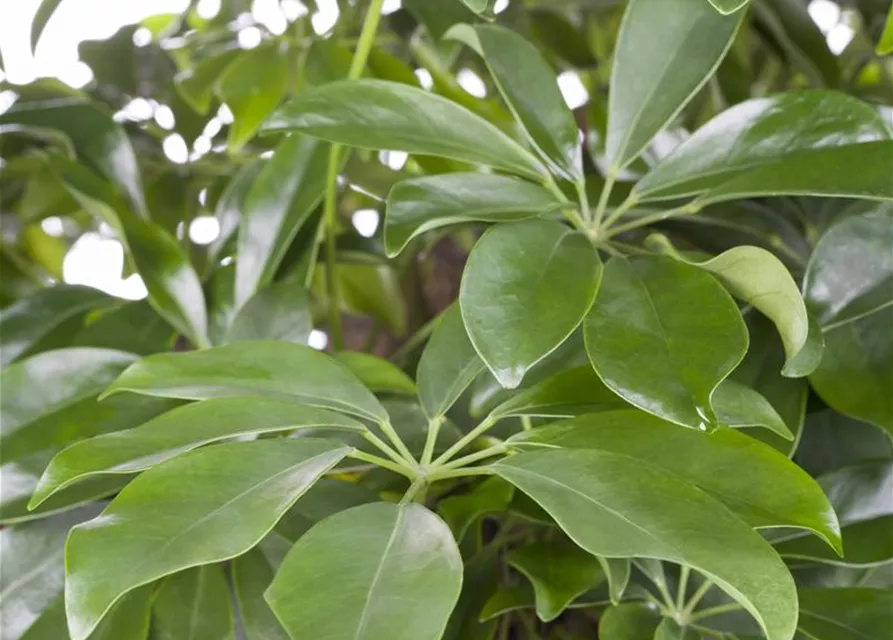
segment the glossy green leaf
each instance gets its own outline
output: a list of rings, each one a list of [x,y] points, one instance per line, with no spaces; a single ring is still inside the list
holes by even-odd
[[[271,583],[274,577],[274,569],[259,549],[254,549],[234,560],[232,564],[232,581],[246,640],[287,640],[288,636],[263,598],[263,593]]]
[[[825,354],[819,368],[809,377],[814,389],[834,410],[881,427],[893,434],[893,372],[893,334],[889,331],[893,318],[893,252],[893,217],[879,205],[877,212],[848,218],[833,227],[818,243],[804,278],[804,297],[825,333]]]
[[[422,354],[416,373],[418,393],[421,404],[430,420],[444,415],[480,373],[484,371],[485,366],[475,350],[466,331],[458,304],[454,304],[446,311],[438,322]]]
[[[165,579],[155,598],[153,609],[153,638],[160,640],[230,640],[233,629],[232,613],[230,609],[230,593],[223,570],[219,565],[206,565],[179,572]]]
[[[751,525],[757,527],[796,527],[813,531],[836,549],[840,549],[840,533],[835,513],[821,489],[812,478],[785,456],[768,446],[733,429],[719,428],[707,433],[683,428],[636,410],[623,410],[592,414],[520,434],[510,439],[510,444],[591,449],[623,455],[663,469],[709,493]],[[747,478],[727,472],[729,469],[748,469]]]
[[[799,629],[810,638],[818,640],[864,640],[868,638],[883,638],[893,626],[893,591],[867,588],[845,588],[843,589],[803,589],[799,590],[800,614]]]
[[[422,506],[373,503],[339,513],[318,524],[300,539],[289,553],[266,594],[267,601],[292,638],[311,636],[356,640],[386,638],[393,640],[435,640],[442,636],[448,617],[458,598],[462,582],[462,560],[449,529],[440,519]]]
[[[662,619],[660,615],[650,604],[630,603],[623,603],[608,608],[604,611],[599,620],[599,637],[617,640],[652,640],[656,629]]]
[[[560,539],[534,542],[512,549],[506,556],[506,561],[530,580],[534,588],[536,603],[536,613],[541,620],[548,622],[559,616],[573,600],[587,591],[603,578],[599,562],[591,555],[570,541]]]
[[[522,125],[532,143],[568,179],[579,179],[582,175],[580,148],[580,133],[572,112],[567,106],[556,81],[556,75],[537,48],[514,31],[497,25],[459,25],[452,28],[446,35],[464,42],[482,56],[499,90],[515,117]]]
[[[367,388],[376,393],[391,393],[407,395],[413,395],[417,392],[415,384],[407,374],[394,364],[371,354],[355,351],[345,351],[335,354],[335,358],[345,365]]]
[[[589,364],[561,372],[521,392],[497,406],[491,412],[491,417],[500,418],[515,416],[529,416],[551,418],[569,417],[599,411],[624,408],[630,406],[607,387],[595,373]]]
[[[276,532],[289,541],[281,558],[272,558],[268,552],[264,551],[274,568],[279,566],[279,562],[291,548],[292,544],[317,523],[339,512],[368,503],[380,501],[377,492],[362,484],[348,480],[338,480],[331,478],[323,478],[314,485],[285,515],[276,526]],[[272,580],[267,580],[259,594],[264,607],[269,608],[263,600],[262,591],[268,587]]]
[[[654,640],[698,640],[702,637],[693,629],[681,626],[674,620],[670,618],[663,618],[655,631]]]
[[[716,10],[725,15],[731,14],[748,4],[749,0],[709,0],[712,5],[716,8]]]
[[[314,428],[360,431],[366,429],[358,421],[324,409],[313,408],[285,398],[249,397],[215,398],[175,409],[135,428],[99,436],[76,443],[56,455],[45,470],[29,504],[33,508],[61,489],[92,476],[107,474],[130,474],[142,471],[195,448],[225,439],[260,434]]]
[[[691,566],[708,576],[755,617],[770,640],[788,640],[793,637],[796,623],[796,593],[793,580],[784,565],[768,544],[744,522],[710,496],[671,473],[628,456],[593,450],[556,450],[520,454],[493,464],[488,468],[514,484],[544,507],[572,539],[589,552],[610,557],[652,557]]]
[[[171,353],[149,356],[129,367],[106,391],[105,395],[126,391],[148,395],[192,400],[252,394],[293,398],[309,405],[332,409],[378,421],[386,419],[386,413],[376,399],[350,372],[345,366],[333,358],[306,346],[272,341],[249,341],[188,353]]]
[[[272,40],[264,43],[253,49],[241,52],[236,60],[229,64],[217,83],[217,94],[232,110],[234,121],[230,126],[228,141],[231,150],[237,150],[252,138],[260,125],[280,103],[286,91],[289,82],[287,58],[289,54],[282,41]]]
[[[479,617],[480,621],[484,622],[515,611],[525,609],[533,609],[535,605],[535,597],[533,589],[530,583],[526,582],[516,586],[500,586],[484,604]]]
[[[215,263],[224,250],[230,247],[232,237],[242,222],[246,199],[258,175],[267,162],[263,159],[259,158],[240,168],[229,180],[217,200],[214,210],[214,216],[217,220],[220,227],[219,235],[207,248],[209,262]]]
[[[309,298],[302,282],[289,278],[275,283],[255,293],[236,314],[225,338],[226,342],[233,342],[262,339],[275,340],[306,345],[313,327]]]
[[[725,16],[716,11],[703,0],[631,0],[625,12],[614,57],[611,81],[606,149],[607,159],[615,173],[635,159],[658,132],[670,123],[715,71],[732,42],[745,12]]]
[[[549,191],[531,183],[502,175],[479,173],[455,173],[420,177],[403,181],[395,185],[388,195],[386,216],[384,224],[384,242],[389,255],[394,256],[404,249],[411,239],[423,233],[446,226],[466,222],[509,222],[527,219],[556,211],[561,205]]]
[[[303,438],[231,443],[191,452],[148,470],[126,487],[97,519],[71,530],[66,547],[66,608],[72,640],[84,640],[117,600],[134,588],[189,567],[217,562],[242,554],[256,544],[285,512],[317,479],[350,452],[348,448],[331,441]],[[107,567],[116,566],[116,571],[110,574]]]
[[[719,423],[731,427],[764,427],[788,441],[794,441],[794,436],[781,417],[769,401],[758,392],[732,379],[726,379],[717,386],[711,398],[711,405]]]
[[[107,615],[90,636],[88,640],[120,640],[124,638],[135,640],[148,640],[150,627],[150,616],[154,593],[154,585],[147,585],[130,592],[123,597],[112,607]]]
[[[71,346],[96,347],[126,351],[141,355],[170,350],[176,337],[172,327],[145,300],[125,304],[116,308],[105,310],[98,314],[92,313],[85,318],[86,324],[73,338]]]
[[[228,49],[223,51],[209,55],[198,62],[193,67],[182,70],[175,78],[175,87],[183,99],[197,112],[201,114],[208,114],[214,95],[214,86],[226,69],[239,55],[240,49]]]
[[[235,302],[237,307],[241,306],[257,291],[270,284],[290,245],[298,232],[323,197],[329,146],[304,136],[292,135],[280,144],[267,164],[260,170],[245,197],[238,239],[238,259],[236,263]]]
[[[557,222],[532,220],[493,227],[484,235],[471,252],[460,285],[459,304],[468,335],[477,352],[503,387],[516,388],[529,369],[558,347],[578,326],[591,305],[598,289],[602,271],[602,265],[594,248],[586,236]]]
[[[754,191],[754,195],[781,193],[833,193],[838,186],[875,180],[884,192],[881,179],[884,168],[890,166],[889,149],[890,131],[876,110],[855,98],[836,92],[817,90],[785,93],[770,97],[752,99],[724,111],[698,130],[635,186],[633,193],[638,200],[677,198],[706,192],[706,197],[712,200],[714,194],[724,194],[723,199]]]
[[[491,513],[500,513],[506,511],[514,494],[514,487],[500,478],[488,478],[466,494],[448,496],[439,502],[437,511],[449,526],[457,541],[462,541],[470,528],[481,518]]]
[[[62,285],[44,289],[32,296],[25,298],[13,305],[0,311],[0,366],[5,366],[24,355],[39,344],[41,340],[68,321],[77,321],[90,311],[108,305],[113,301],[111,297],[94,288],[78,285]]]
[[[306,92],[289,102],[269,119],[263,128],[267,131],[296,131],[334,142],[365,148],[393,150],[444,157],[492,166],[535,179],[542,179],[544,168],[531,154],[488,122],[450,101],[420,89],[403,84],[377,80],[331,82]]]
[[[665,419],[692,427],[715,423],[710,401],[713,391],[743,358],[747,347],[747,332],[737,307],[722,286],[713,276],[693,266],[661,257],[631,259],[615,258],[608,262],[597,299],[584,324],[586,347],[593,366],[605,384],[632,404]]]
[[[407,304],[402,291],[398,271],[391,265],[382,263],[346,262],[339,263],[336,273],[342,311],[357,315],[370,315],[379,319],[396,335],[403,335],[406,330]],[[316,272],[317,278],[315,282],[320,288],[321,293],[324,277],[326,272],[324,267],[318,266]]]

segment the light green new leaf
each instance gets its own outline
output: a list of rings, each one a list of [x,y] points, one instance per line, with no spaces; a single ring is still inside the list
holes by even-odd
[[[292,277],[275,283],[259,291],[246,301],[236,314],[225,336],[225,341],[229,343],[248,340],[267,339],[306,345],[313,327],[309,298],[302,282]],[[238,278],[238,261],[236,272]]]
[[[370,390],[376,393],[392,393],[406,395],[413,395],[417,392],[415,384],[407,374],[393,363],[368,353],[356,351],[342,351],[333,356],[342,363]]]
[[[566,104],[557,83],[556,75],[537,48],[515,31],[496,25],[456,25],[445,36],[462,41],[483,57],[494,81],[513,114],[523,127],[531,141],[567,179],[576,180],[582,176],[580,149],[580,133],[573,114]]]
[[[576,329],[591,306],[601,280],[602,266],[597,253],[586,236],[554,221],[531,220],[494,227],[484,234],[470,254],[460,285],[459,304],[468,335],[477,352],[503,387],[516,388],[529,369],[559,346]]]
[[[732,429],[722,427],[707,433],[680,427],[635,409],[592,414],[519,434],[509,440],[510,445],[526,449],[532,445],[604,451],[627,456],[649,466],[659,467],[707,492],[754,527],[796,527],[814,532],[836,550],[840,550],[840,530],[834,510],[817,483],[805,472],[781,453],[757,440]],[[727,472],[735,468],[749,470],[746,478]]]
[[[135,428],[98,436],[75,444],[57,454],[46,468],[28,506],[33,508],[61,489],[92,476],[107,474],[130,474],[142,471],[195,448],[225,439],[264,433],[274,433],[298,429],[321,428],[362,432],[365,428],[360,422],[331,411],[306,406],[288,398],[249,397],[215,398],[175,409]]]
[[[431,230],[463,222],[509,222],[527,219],[556,211],[561,205],[549,191],[532,183],[501,175],[480,173],[453,173],[418,177],[395,184],[388,195],[384,231],[385,248],[391,257],[403,250],[412,238]]]
[[[758,193],[771,194],[775,188],[780,193],[833,193],[839,183],[843,186],[873,179],[879,182],[884,168],[890,165],[889,154],[890,131],[877,110],[855,98],[839,92],[814,90],[787,93],[745,101],[723,112],[699,129],[635,186],[632,196],[639,200],[671,199],[705,193],[710,200],[722,192],[724,200],[747,191],[742,188],[756,189]]]
[[[819,368],[809,377],[814,389],[835,410],[893,432],[893,369],[890,365],[893,360],[893,283],[893,216],[888,205],[878,205],[875,212],[844,219],[824,235],[816,247],[804,278],[803,290],[807,303],[824,331],[825,353]]]
[[[612,557],[651,557],[690,566],[705,574],[756,618],[769,640],[790,640],[794,635],[797,617],[797,597],[793,579],[776,553],[751,527],[709,495],[673,474],[629,456],[595,450],[555,450],[520,454],[495,463],[488,468],[510,481],[541,505],[575,542],[591,553]]]
[[[422,406],[430,420],[444,415],[480,373],[484,371],[485,365],[476,352],[468,336],[463,322],[458,304],[453,304],[442,316],[434,330],[421,356],[416,373],[418,394]]]
[[[860,640],[885,638],[893,626],[893,591],[867,588],[838,588],[834,589],[803,589],[799,590],[800,616],[799,628],[802,633],[817,640]]]
[[[332,357],[306,346],[272,341],[246,341],[196,352],[156,354],[143,359],[131,366],[106,390],[105,395],[126,391],[147,395],[195,400],[251,394],[292,398],[309,405],[327,408],[378,421],[387,419],[386,413],[377,400],[345,366]]]
[[[153,609],[153,638],[160,640],[231,640],[233,628],[229,589],[223,570],[219,565],[206,565],[179,572],[165,579],[155,598]]]
[[[599,618],[599,637],[617,640],[653,640],[655,632],[661,620],[660,614],[651,605],[643,603],[624,603],[608,607]]]
[[[373,503],[344,511],[321,522],[300,538],[286,557],[266,595],[267,601],[292,638],[323,637],[333,640],[437,640],[442,637],[449,615],[457,601],[462,583],[462,560],[448,527],[434,514],[418,504],[399,505],[387,503]]]
[[[664,257],[648,257],[635,259],[613,258],[606,266],[598,296],[584,324],[586,348],[594,368],[605,384],[632,404],[662,418],[690,427],[704,426],[717,422],[709,401],[714,390],[744,357],[749,338],[738,308],[719,282],[712,276],[696,267]]]
[[[229,559],[249,550],[270,530],[285,511],[323,474],[340,461],[351,449],[332,441],[302,438],[230,443],[190,452],[144,472],[121,492],[99,517],[70,531],[66,547],[66,609],[72,640],[85,640],[115,602],[132,589],[184,569]],[[116,566],[115,572],[108,572],[108,566]]]
[[[535,591],[536,613],[541,620],[548,622],[559,616],[573,600],[587,591],[604,578],[599,561],[592,555],[566,539],[536,541],[513,549],[506,555],[506,561],[513,567],[529,579]]]
[[[234,560],[231,566],[232,584],[238,606],[246,640],[288,640],[288,635],[279,623],[263,598],[263,593],[271,583],[274,577],[274,570],[260,549],[254,549]]]
[[[216,91],[221,100],[232,110],[234,120],[229,129],[228,144],[231,151],[237,150],[252,138],[255,132],[261,124],[279,104],[285,94],[289,80],[288,51],[283,42],[276,40],[270,40],[253,49],[241,52],[235,60],[227,66],[224,72],[217,80]]]
[[[717,386],[711,398],[711,406],[719,423],[726,426],[735,427],[764,427],[788,441],[794,441],[794,435],[769,401],[757,391],[731,379],[726,379]]]
[[[884,29],[875,51],[880,55],[885,55],[893,53],[893,8],[892,6],[888,13]]]
[[[543,177],[545,169],[537,159],[493,125],[455,103],[420,89],[399,83],[366,79],[328,83],[303,93],[285,105],[268,120],[264,127],[265,131],[297,131],[333,142],[359,147],[439,156],[496,167],[538,180]]]
[[[704,0],[630,0],[624,15],[613,63],[609,98],[606,149],[607,158],[614,174],[635,159],[658,132],[671,122],[715,71],[731,45],[745,12],[727,16],[716,11]]]
[[[235,302],[237,309],[260,289],[270,284],[293,239],[320,201],[324,193],[329,146],[306,136],[292,135],[279,145],[268,162],[258,173],[245,197],[239,228],[235,286]]]

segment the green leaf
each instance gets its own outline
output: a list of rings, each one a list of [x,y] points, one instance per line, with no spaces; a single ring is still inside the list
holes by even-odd
[[[230,151],[236,151],[252,138],[260,125],[280,103],[288,87],[288,51],[278,39],[263,43],[254,49],[241,52],[235,60],[227,66],[217,82],[216,91],[221,100],[227,104],[232,111],[234,120],[229,129],[228,144]]]
[[[18,636],[19,640],[55,640],[58,638],[64,638],[67,633],[67,625],[64,606],[64,599],[61,595],[61,587],[60,589],[60,596],[55,602],[44,610],[33,624],[28,629],[23,635]]]
[[[90,636],[90,640],[119,640],[123,638],[138,640],[147,640],[149,636],[150,616],[154,593],[154,585],[147,585],[129,592],[114,605],[100,624]]]
[[[529,416],[549,418],[572,417],[586,413],[629,407],[626,403],[605,385],[588,364],[558,373],[506,400],[491,411],[491,415],[494,419],[515,416]]]
[[[650,604],[630,603],[624,603],[607,608],[599,619],[599,637],[615,640],[652,640],[656,629],[662,619],[660,615]]]
[[[232,581],[243,627],[245,632],[246,640],[288,640],[288,635],[279,623],[263,598],[263,592],[270,584],[274,577],[274,570],[259,549],[254,549],[234,560],[232,564]]]
[[[36,13],[31,24],[30,41],[30,48],[32,52],[36,51],[38,43],[47,24],[63,0],[40,0]]]
[[[556,211],[561,205],[549,191],[531,183],[502,175],[479,173],[452,173],[415,178],[397,183],[388,195],[386,216],[384,224],[384,244],[389,255],[394,256],[404,249],[411,239],[423,233],[446,226],[467,222],[508,222],[528,219]]]
[[[421,356],[416,373],[418,394],[422,406],[428,418],[432,420],[444,415],[486,366],[477,354],[468,336],[463,322],[458,304],[453,304],[443,315],[434,330]]]
[[[4,367],[21,357],[26,356],[39,346],[41,340],[70,321],[79,322],[89,311],[112,304],[113,299],[95,288],[78,285],[59,285],[42,290],[0,311],[0,366]]]
[[[368,503],[380,501],[378,495],[374,490],[354,481],[323,478],[314,485],[285,515],[277,525],[275,532],[286,538],[288,542],[280,561],[291,548],[293,543],[317,523],[341,511]],[[279,563],[271,559],[270,564],[274,567],[278,567]],[[268,580],[263,586],[262,591],[267,588],[272,580]],[[268,608],[259,592],[264,608]]]
[[[745,523],[720,503],[674,474],[625,455],[591,450],[556,450],[518,454],[488,467],[532,497],[546,510],[575,542],[591,553],[612,557],[652,557],[690,566],[705,574],[756,618],[770,640],[790,640],[795,634],[797,599],[793,580],[782,562],[767,543]]]
[[[748,4],[749,0],[709,0],[711,5],[723,15],[728,15],[733,13]]]
[[[461,542],[471,527],[481,518],[491,513],[501,513],[506,511],[514,496],[514,487],[500,478],[488,478],[466,494],[449,496],[440,501],[437,509],[439,514],[449,526],[457,541]]]
[[[397,366],[388,361],[371,354],[355,351],[345,351],[335,354],[335,358],[341,362],[370,390],[377,393],[392,393],[406,395],[415,395],[416,387],[411,378]]]
[[[181,97],[198,113],[203,115],[207,114],[211,106],[214,95],[214,87],[227,68],[239,55],[240,49],[229,49],[206,56],[190,68],[185,69],[175,76],[174,85]]]
[[[72,340],[71,346],[94,347],[129,351],[136,354],[143,355],[170,350],[174,341],[175,333],[173,329],[151,306],[146,300],[127,303],[114,309],[104,310],[98,315],[94,313],[86,317],[86,326],[77,333]]]
[[[893,243],[893,216],[880,204],[875,212],[847,218],[830,229],[818,243],[808,267],[802,288],[808,305],[824,331],[825,353],[819,368],[809,377],[814,389],[835,410],[893,432],[893,370],[893,334],[889,331],[893,318],[893,254],[889,251]]]
[[[276,340],[306,345],[313,327],[309,298],[302,282],[297,281],[292,277],[272,284],[254,294],[241,308],[236,314],[226,334],[225,341],[230,343],[235,342],[262,339]],[[238,265],[236,271],[238,278]]]
[[[318,524],[300,539],[289,553],[266,594],[266,598],[274,612],[293,638],[312,636],[357,640],[384,638],[391,640],[415,640],[441,637],[450,613],[458,598],[462,582],[462,560],[449,529],[440,519],[422,506],[373,503],[339,513]]]
[[[344,312],[359,315],[371,315],[381,320],[396,335],[403,335],[406,330],[407,302],[404,298],[397,270],[390,265],[382,263],[346,262],[339,263],[336,273],[341,298],[340,305]],[[317,277],[315,281],[321,294],[325,270],[325,266],[318,266],[316,272]]]
[[[609,598],[611,603],[616,604],[620,602],[629,583],[631,572],[631,562],[626,558],[609,558],[599,555],[594,557],[596,557],[604,572],[607,580]]]
[[[535,608],[535,594],[530,583],[526,582],[516,586],[499,587],[485,603],[481,611],[479,618],[482,623],[487,621],[518,610]]]
[[[698,640],[702,637],[693,629],[681,626],[674,620],[670,618],[663,618],[657,628],[654,635],[653,640]]]
[[[445,36],[462,41],[483,57],[494,81],[513,114],[523,127],[533,145],[568,179],[579,180],[582,176],[580,134],[575,118],[563,99],[553,70],[536,47],[514,31],[495,25],[456,25]]]
[[[215,398],[175,409],[132,429],[98,436],[74,444],[56,455],[45,470],[29,504],[33,508],[61,489],[92,476],[107,474],[130,474],[142,471],[195,448],[229,438],[313,428],[322,428],[352,431],[364,431],[365,427],[357,421],[327,410],[309,407],[286,398],[247,397]]]
[[[509,440],[509,445],[534,445],[598,450],[622,455],[665,470],[705,491],[754,527],[796,527],[813,531],[835,549],[840,550],[840,533],[835,513],[821,489],[811,477],[785,456],[768,446],[733,429],[719,428],[707,433],[681,427],[636,410],[624,410],[593,414],[519,434]],[[728,469],[748,469],[747,477],[729,473]]]
[[[893,626],[893,591],[867,588],[839,588],[837,589],[803,589],[799,590],[800,614],[799,630],[809,637],[819,640],[864,640],[868,638],[883,638]]]
[[[239,169],[226,184],[217,201],[214,210],[214,215],[220,226],[220,232],[216,240],[209,244],[207,250],[209,263],[216,265],[218,259],[225,249],[229,249],[231,239],[236,230],[243,222],[243,211],[245,211],[245,201],[258,175],[267,162],[263,158],[258,158]]]
[[[584,324],[586,347],[593,366],[605,384],[633,405],[660,417],[687,426],[698,427],[716,423],[709,401],[714,390],[742,359],[746,351],[748,337],[738,309],[720,283],[709,274],[693,266],[663,257],[628,259],[614,258],[608,262],[598,296]]]
[[[292,135],[277,146],[272,157],[257,175],[245,197],[238,239],[238,259],[236,263],[235,301],[237,308],[245,303],[255,292],[271,283],[277,270],[294,238],[322,198],[324,191],[329,146],[304,136]]]
[[[190,452],[144,472],[117,496],[99,517],[70,531],[66,548],[66,608],[72,640],[85,640],[114,603],[134,588],[186,568],[222,561],[244,553],[258,542],[287,510],[317,479],[350,452],[348,448],[331,441],[301,438],[289,440],[274,440],[231,443]],[[109,573],[108,566],[116,566],[116,572]]]
[[[543,178],[544,169],[538,160],[491,124],[455,103],[420,89],[399,83],[366,79],[332,82],[307,91],[288,103],[267,121],[264,131],[297,131],[333,142],[364,148],[394,150],[445,157],[499,168],[538,180]]]
[[[559,539],[533,542],[513,549],[506,555],[506,561],[513,567],[529,579],[535,589],[536,611],[539,618],[545,622],[553,620],[561,614],[573,600],[587,591],[604,578],[598,560],[575,544],[569,541]]]
[[[672,121],[715,71],[733,41],[745,12],[741,11],[729,17],[718,13],[703,0],[631,0],[625,12],[614,57],[612,69],[606,148],[607,158],[614,174],[635,159],[657,133]]]
[[[0,635],[4,640],[20,638],[62,594],[64,583],[64,569],[63,560],[65,539],[71,526],[95,515],[97,508],[88,507],[38,522],[3,528],[0,532],[0,561],[3,567],[0,578]],[[45,640],[58,640],[59,635]]]
[[[885,55],[893,53],[893,8],[892,6],[887,15],[885,26],[877,45],[876,52],[880,55]]]
[[[144,358],[127,369],[105,392],[105,396],[124,391],[154,396],[188,399],[192,400],[252,394],[292,398],[309,405],[332,409],[377,421],[387,420],[386,413],[374,396],[355,378],[345,366],[333,358],[306,346],[272,341],[247,341],[195,352],[158,354]]]
[[[233,628],[229,589],[223,570],[219,565],[207,565],[179,572],[165,579],[156,596],[153,609],[153,638],[160,640],[230,640]]]
[[[469,337],[477,352],[503,387],[516,388],[529,369],[558,347],[578,326],[593,302],[601,279],[602,265],[594,248],[586,236],[557,222],[534,220],[497,226],[487,231],[470,253],[460,285],[459,304]]]
[[[875,109],[857,99],[838,92],[814,90],[787,93],[749,100],[724,111],[698,130],[636,185],[632,195],[638,200],[670,199],[705,193],[710,201],[720,194],[726,199],[749,193],[770,195],[782,193],[832,193],[840,186],[853,185],[874,178],[880,186],[884,168],[890,166],[889,153],[890,130]],[[872,167],[873,160],[881,163]]]
[[[725,379],[715,390],[711,398],[711,405],[720,424],[732,427],[764,427],[788,441],[794,441],[793,434],[768,400],[758,392],[732,379]]]

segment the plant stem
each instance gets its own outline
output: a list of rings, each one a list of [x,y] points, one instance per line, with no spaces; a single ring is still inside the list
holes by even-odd
[[[412,480],[410,485],[398,504],[402,505],[410,503],[416,496],[427,484],[427,479],[423,476],[418,476]]]
[[[555,181],[551,174],[548,174],[543,181],[544,186],[564,205],[561,209],[566,218],[571,222],[574,227],[581,231],[585,232],[587,227],[585,222],[578,212],[573,209],[573,205]]]
[[[683,610],[683,615],[689,615],[694,610],[701,600],[714,585],[713,581],[706,579],[699,587],[685,606]]]
[[[438,468],[446,470],[456,468],[465,467],[473,463],[486,458],[506,453],[508,449],[503,442],[499,444],[466,456],[453,460],[442,465]]]
[[[741,605],[734,603],[730,603],[728,604],[720,605],[702,610],[694,613],[689,616],[688,620],[693,623],[707,618],[731,612],[737,611],[742,609]]]
[[[585,180],[581,179],[575,183],[575,187],[583,219],[588,222],[591,222],[593,213],[589,205],[588,196],[586,189]]]
[[[491,475],[490,471],[482,467],[468,467],[461,469],[435,470],[427,476],[427,481],[432,482],[445,479],[486,475]]]
[[[433,462],[433,465],[437,467],[441,466],[469,444],[495,426],[496,422],[489,414],[484,420],[468,433],[455,443]]]
[[[397,473],[411,479],[415,477],[412,471],[405,468],[405,467],[375,455],[366,453],[355,449],[348,456],[348,457],[370,463]]]
[[[615,222],[638,203],[637,199],[632,196],[630,196],[609,215],[604,221],[602,228],[607,229]]]
[[[383,441],[370,431],[363,432],[363,437],[374,446],[384,453],[396,463],[410,469],[414,468],[414,463],[411,459],[407,460],[389,445]]]
[[[672,209],[666,210],[643,216],[628,223],[612,227],[606,231],[605,239],[611,238],[619,234],[642,227],[674,217],[682,215],[690,215],[696,213],[699,209],[690,203],[686,205]]]
[[[439,431],[445,419],[444,417],[435,417],[429,421],[426,440],[420,462],[421,465],[429,465],[432,459]]]
[[[617,175],[617,170],[613,168],[608,171],[592,221],[592,227],[599,230],[606,210],[609,199],[615,183]]]
[[[521,424],[524,431],[528,431],[533,429],[533,425],[532,420],[530,416],[525,415],[520,417]]]
[[[408,449],[403,441],[388,420],[383,420],[378,423],[382,430],[394,446],[402,458],[414,468],[418,466],[412,454]]]
[[[686,593],[690,572],[690,568],[687,566],[682,566],[680,570],[680,577],[677,591],[676,606],[678,610],[684,609]]]

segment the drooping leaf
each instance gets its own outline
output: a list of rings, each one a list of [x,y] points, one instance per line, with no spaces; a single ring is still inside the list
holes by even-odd
[[[259,549],[254,549],[234,560],[232,566],[232,581],[242,623],[247,640],[287,640],[288,636],[273,614],[263,597],[263,593],[271,583],[274,577],[274,569]]]
[[[31,24],[30,41],[30,48],[32,52],[36,51],[37,45],[46,26],[60,4],[63,0],[40,0],[38,7]]]
[[[153,636],[160,640],[230,640],[233,629],[229,590],[222,567],[215,565],[206,565],[179,572],[165,579],[155,598],[153,609]]]
[[[743,358],[747,347],[747,332],[737,307],[718,281],[696,267],[661,257],[629,259],[615,258],[608,262],[598,296],[584,324],[586,347],[594,368],[606,385],[632,404],[662,418],[696,428],[716,421],[709,401],[713,391]]]
[[[780,94],[775,96],[749,100],[724,111],[698,130],[635,186],[633,193],[638,200],[666,199],[706,193],[711,200],[713,191],[724,194],[723,199],[740,196],[755,190],[755,194],[827,192],[843,185],[874,181],[881,186],[883,171],[889,165],[890,131],[876,110],[855,98],[836,92],[815,90]],[[827,166],[837,167],[828,172]]]
[[[416,387],[411,378],[397,366],[388,361],[371,354],[355,351],[344,351],[334,355],[341,362],[370,390],[377,393],[392,393],[406,395],[415,395]]]
[[[633,0],[627,5],[614,57],[610,89],[606,155],[614,173],[626,166],[638,156],[655,135],[673,119],[716,70],[734,38],[745,12],[740,11],[732,15],[722,15],[702,0]]]
[[[709,577],[756,618],[770,640],[790,640],[794,634],[796,622],[796,592],[793,580],[784,565],[768,544],[745,523],[714,499],[675,475],[627,456],[600,451],[555,450],[520,454],[489,465],[492,471],[510,481],[544,507],[572,539],[589,552],[612,557],[646,556],[692,566]]]
[[[876,425],[893,434],[893,377],[893,334],[889,331],[893,318],[893,252],[893,217],[879,205],[876,212],[844,219],[823,236],[816,248],[804,279],[804,295],[823,330],[826,346],[821,365],[810,376],[811,383],[820,396],[837,411]]]
[[[488,122],[450,101],[420,89],[399,83],[366,79],[354,81],[339,81],[326,84],[306,92],[289,102],[269,119],[263,128],[267,131],[296,131],[333,142],[366,148],[392,150],[439,156],[492,166],[535,179],[542,178],[544,168],[534,157]]]
[[[469,337],[477,352],[503,387],[516,388],[529,369],[559,346],[578,326],[591,305],[599,286],[602,266],[594,247],[584,235],[556,222],[534,220],[497,226],[488,231],[475,246],[467,262],[460,287],[459,304]]]
[[[134,588],[183,569],[228,559],[249,550],[270,530],[278,519],[315,481],[348,453],[349,449],[336,442],[307,438],[273,441],[236,442],[191,452],[148,470],[126,487],[99,517],[70,531],[66,547],[66,609],[72,640],[85,640],[115,602]],[[117,567],[114,573],[107,571],[110,565]]]
[[[175,409],[132,429],[102,435],[76,443],[56,455],[46,468],[28,506],[33,508],[61,489],[92,476],[107,474],[130,474],[142,471],[200,446],[226,439],[265,433],[274,433],[299,429],[320,428],[363,432],[364,426],[357,421],[328,410],[309,407],[287,398],[249,397],[215,398]]]
[[[555,74],[537,48],[514,31],[497,25],[453,26],[445,37],[461,40],[483,57],[499,90],[515,117],[521,124],[532,142],[566,178],[576,180],[582,176],[580,145],[580,134],[573,114],[567,106],[558,87]]]
[[[726,379],[717,386],[711,398],[711,406],[720,424],[732,427],[763,427],[789,441],[795,440],[793,434],[768,400],[758,392],[732,379]]]
[[[799,630],[810,637],[820,640],[862,640],[866,638],[882,638],[893,625],[893,591],[867,588],[839,588],[837,589],[803,589],[799,590],[800,615]]]
[[[131,366],[106,390],[105,395],[126,391],[147,395],[187,399],[202,399],[251,394],[294,398],[309,405],[327,408],[378,421],[386,419],[386,413],[376,399],[343,365],[333,358],[306,346],[272,341],[247,341],[196,352],[158,354],[143,359]]]
[[[226,342],[233,342],[262,339],[296,343],[306,345],[313,327],[308,296],[302,282],[291,277],[275,283],[259,291],[246,301],[236,314],[226,334]]]
[[[371,640],[385,637],[395,640],[433,640],[442,636],[449,614],[458,598],[462,582],[462,560],[449,529],[440,519],[422,506],[373,503],[339,513],[320,523],[299,539],[284,561],[265,596],[272,609],[293,638],[316,635],[333,639]]]
[[[501,175],[480,173],[454,173],[419,177],[403,181],[395,185],[388,195],[386,216],[384,224],[384,243],[389,255],[394,256],[404,249],[412,238],[431,230],[463,222],[512,222],[550,213],[562,206],[549,191],[531,183]]]
[[[579,417],[572,420],[518,434],[509,440],[510,444],[525,448],[529,445],[590,449],[624,455],[650,466],[659,467],[706,491],[754,527],[796,527],[814,532],[835,549],[840,550],[840,532],[834,511],[820,488],[812,478],[785,456],[768,446],[733,429],[722,428],[706,433],[680,427],[640,411],[639,410],[608,411]],[[748,468],[746,479],[727,470]]]
[[[324,192],[329,146],[302,135],[292,135],[280,144],[269,161],[258,173],[245,197],[238,239],[238,259],[236,263],[235,303],[238,308],[259,290],[270,284],[292,241],[321,199]]]
[[[454,304],[443,315],[434,330],[422,354],[416,373],[419,399],[427,416],[431,419],[443,416],[480,373],[485,369],[485,365],[476,352],[467,334],[458,304]]]

